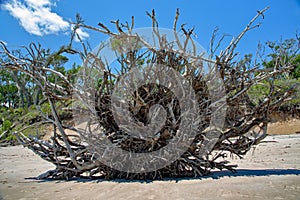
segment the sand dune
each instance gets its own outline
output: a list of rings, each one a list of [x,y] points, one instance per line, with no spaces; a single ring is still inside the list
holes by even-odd
[[[128,199],[132,200],[137,199],[208,199],[300,199],[300,135],[278,135],[276,136],[269,136],[265,139],[270,142],[260,144],[255,150],[250,152],[242,161],[232,157],[232,163],[239,163],[239,168],[238,173],[222,172],[216,172],[208,177],[193,179],[182,179],[147,182],[134,181],[130,182],[122,180],[112,181],[93,181],[80,179],[69,181],[40,181],[33,178],[46,171],[55,167],[43,160],[27,149],[20,146],[8,147],[0,147],[0,199],[106,199]]]

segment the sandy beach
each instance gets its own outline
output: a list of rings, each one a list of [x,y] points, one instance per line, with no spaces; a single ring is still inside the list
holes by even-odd
[[[92,180],[77,179],[69,181],[60,181],[38,180],[33,178],[50,169],[54,169],[54,166],[38,157],[31,151],[21,146],[5,147],[0,147],[0,199],[106,199],[125,199],[123,200],[147,199],[230,199],[299,199],[300,195],[300,134],[294,134],[292,135],[275,135],[269,136],[265,139],[266,143],[261,144],[249,152],[243,160],[235,158],[231,158],[231,163],[239,165],[238,172],[234,173],[225,171],[221,172],[218,171],[207,177],[192,179],[175,179],[149,182],[117,180],[113,181],[99,180],[98,181]]]

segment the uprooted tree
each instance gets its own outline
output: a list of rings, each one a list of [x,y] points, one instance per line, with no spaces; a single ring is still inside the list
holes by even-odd
[[[203,54],[193,39],[194,30],[186,29],[184,25],[177,27],[179,12],[176,13],[171,41],[158,26],[154,11],[147,13],[152,21],[151,35],[155,45],[151,44],[133,28],[134,22],[122,24],[118,20],[113,22],[116,27],[116,33],[99,22],[99,28],[85,25],[78,16],[75,25],[70,45],[61,47],[57,52],[47,55],[43,54],[41,49],[31,44],[26,50],[28,54],[23,57],[17,57],[1,42],[2,48],[6,58],[1,64],[6,70],[24,73],[40,88],[51,107],[51,116],[41,113],[44,120],[53,124],[53,135],[49,141],[44,141],[32,136],[25,136],[21,130],[15,133],[19,141],[44,159],[54,164],[57,168],[43,174],[38,178],[50,178],[95,177],[137,179],[157,179],[167,177],[193,177],[207,175],[213,169],[226,169],[234,171],[236,166],[230,164],[225,158],[232,154],[241,157],[247,153],[253,145],[259,144],[265,137],[270,114],[286,101],[292,98],[298,88],[297,84],[285,89],[275,85],[274,78],[293,69],[293,59],[284,59],[279,55],[272,68],[262,69],[258,66],[248,66],[246,60],[237,63],[235,49],[246,32],[259,26],[256,22],[265,13],[265,8],[257,14],[246,27],[218,56],[214,57],[222,41],[216,42],[216,31],[212,36],[210,54]],[[79,54],[84,64],[75,82],[50,66],[51,60],[60,54]],[[110,36],[109,42],[102,44],[92,52],[88,52],[87,46],[76,33],[77,28],[87,28]],[[59,118],[57,104],[61,101],[71,101],[74,123],[66,124]],[[268,84],[268,91],[260,101],[253,101],[247,93],[252,87],[261,83]],[[101,55],[109,48],[117,59],[112,63]],[[72,40],[77,36],[83,47],[81,52],[72,48]],[[56,82],[49,80],[49,75],[56,76]]]

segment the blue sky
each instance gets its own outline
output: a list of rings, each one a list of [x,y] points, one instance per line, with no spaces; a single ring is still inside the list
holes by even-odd
[[[213,0],[209,1],[193,0],[117,0],[112,1],[70,0],[0,0],[1,5],[0,16],[0,40],[6,42],[9,47],[16,48],[23,45],[27,45],[32,41],[41,43],[44,47],[56,49],[65,44],[69,41],[71,26],[66,22],[75,20],[76,13],[80,13],[87,25],[97,26],[98,22],[108,24],[110,28],[115,26],[109,25],[111,20],[120,19],[120,21],[131,21],[131,16],[135,16],[135,28],[150,27],[152,23],[145,13],[147,11],[156,10],[159,25],[163,28],[172,28],[176,8],[179,8],[181,13],[179,23],[187,23],[187,27],[191,27],[195,26],[195,30],[198,37],[196,41],[200,43],[204,48],[208,49],[211,36],[214,29],[218,26],[220,36],[225,33],[230,35],[225,42],[228,42],[241,31],[257,11],[269,5],[270,9],[265,14],[265,18],[262,22],[261,27],[250,32],[243,39],[238,49],[242,55],[246,53],[255,53],[258,42],[275,41],[295,37],[296,31],[300,34],[300,0],[270,0],[266,1],[260,0],[250,0],[246,1],[236,0]],[[87,30],[81,30],[80,34],[94,47],[107,37],[95,32]]]

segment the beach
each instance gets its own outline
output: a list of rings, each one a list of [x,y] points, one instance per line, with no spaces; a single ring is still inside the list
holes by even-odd
[[[48,170],[55,169],[53,165],[43,160],[28,149],[21,146],[0,147],[0,199],[111,199],[138,200],[147,199],[237,199],[299,199],[300,195],[300,134],[292,134],[288,135],[275,135],[267,136],[263,143],[258,145],[253,149],[241,160],[234,157],[229,159],[231,163],[239,165],[237,173],[233,173],[226,171],[217,171],[206,177],[194,178],[171,179],[154,181],[137,181],[115,180],[111,181],[105,180],[98,180],[76,179],[68,181],[46,180],[36,180],[35,177]]]

